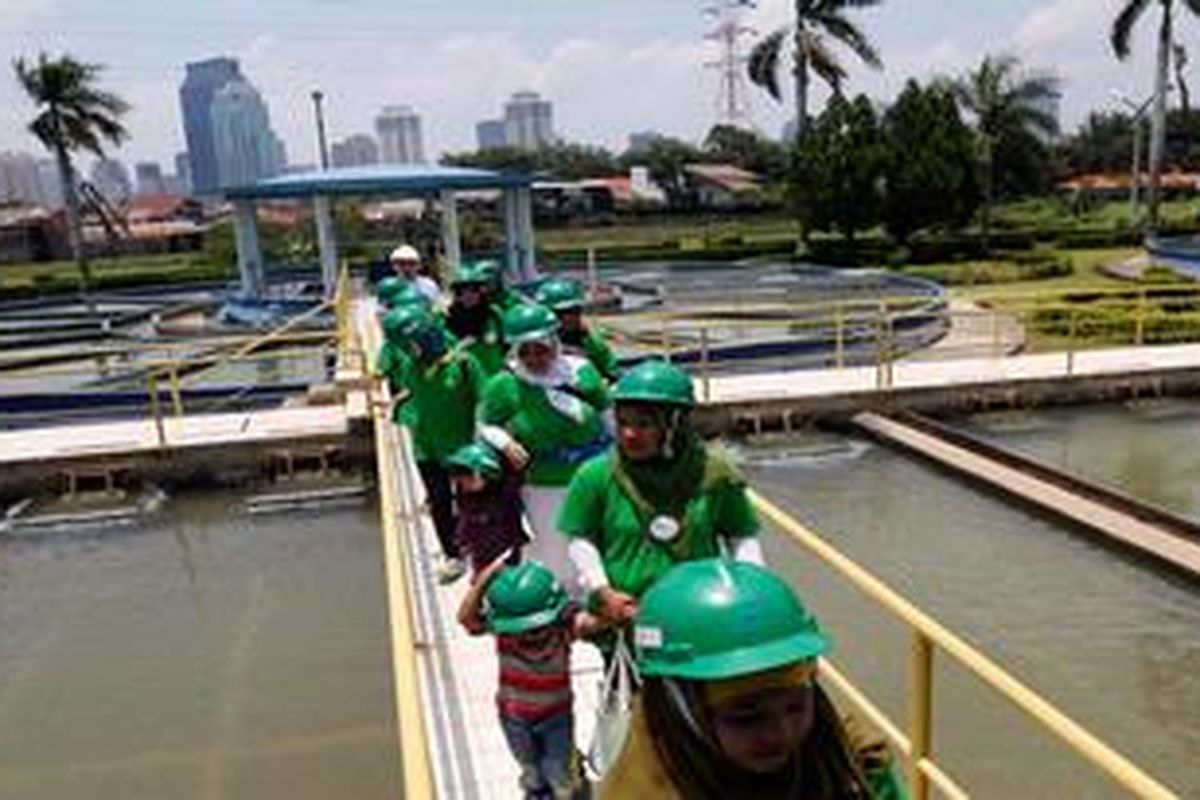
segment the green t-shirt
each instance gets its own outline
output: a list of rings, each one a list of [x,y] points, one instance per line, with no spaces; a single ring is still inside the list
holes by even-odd
[[[443,461],[458,449],[474,440],[476,411],[486,379],[476,359],[470,353],[460,350],[451,350],[445,357],[430,365],[420,364],[410,359],[403,375],[403,388],[411,394],[397,413],[406,417],[400,421],[411,428],[416,459]]]
[[[589,327],[584,338],[583,347],[585,356],[607,380],[615,381],[619,373],[619,367],[617,359],[607,341],[607,336],[603,331],[593,327]]]
[[[376,372],[386,378],[393,397],[405,391],[406,371],[410,363],[411,359],[403,349],[386,340],[381,347],[376,360]],[[400,403],[393,409],[393,423],[412,427],[415,417],[414,406],[410,403]]]
[[[503,369],[507,354],[502,335],[502,325],[498,312],[493,311],[489,317],[482,337],[478,339],[472,339],[466,342],[467,349],[475,356],[485,375],[488,379]]]
[[[526,481],[535,486],[565,486],[581,463],[609,444],[601,413],[612,404],[603,379],[591,364],[581,359],[573,359],[575,369],[571,393],[583,402],[584,412],[582,421],[576,421],[553,407],[542,387],[528,383],[507,370],[488,379],[479,416],[481,423],[505,428],[529,453],[531,458]]]
[[[615,450],[588,461],[578,470],[572,480],[558,519],[558,530],[569,537],[583,538],[592,542],[601,554],[606,574],[613,588],[638,597],[677,562],[720,556],[720,538],[738,538],[755,535],[760,527],[742,482],[723,468],[710,451],[707,457],[706,475],[698,492],[688,501],[683,534],[678,541],[667,544],[652,539],[648,532],[650,519],[627,494],[614,474]]]

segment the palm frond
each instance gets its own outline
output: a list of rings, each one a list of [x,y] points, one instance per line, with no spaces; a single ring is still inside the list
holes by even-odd
[[[812,31],[806,31],[805,35],[801,37],[801,45],[804,49],[808,64],[814,73],[830,86],[835,94],[840,94],[842,82],[846,79],[848,73],[820,35]]]
[[[1151,4],[1152,0],[1129,0],[1114,20],[1110,35],[1111,46],[1118,59],[1123,60],[1130,55],[1130,41],[1133,30],[1141,16]]]
[[[748,75],[752,83],[763,88],[777,101],[782,102],[782,95],[779,84],[778,70],[784,39],[788,32],[786,28],[781,28],[756,44],[751,52],[747,63]]]
[[[882,69],[882,64],[878,51],[864,33],[856,26],[839,13],[826,13],[814,14],[811,20],[813,24],[822,28],[832,37],[850,48],[863,62],[876,69]]]

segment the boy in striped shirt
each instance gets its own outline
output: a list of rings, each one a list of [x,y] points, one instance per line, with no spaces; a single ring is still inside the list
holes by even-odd
[[[472,635],[495,634],[500,669],[496,702],[507,745],[521,767],[521,784],[526,800],[570,800],[583,790],[574,742],[570,658],[571,640],[592,631],[596,620],[570,602],[566,592],[550,570],[534,560],[510,566],[501,558],[487,566],[478,576],[461,603],[457,619]]]

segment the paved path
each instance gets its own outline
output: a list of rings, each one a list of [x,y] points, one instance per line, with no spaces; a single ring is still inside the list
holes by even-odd
[[[1019,352],[1024,347],[1026,338],[1024,329],[1015,315],[991,310],[971,301],[952,298],[949,302],[950,328],[946,335],[929,347],[919,349],[902,357],[900,363],[923,361],[1006,356]]]

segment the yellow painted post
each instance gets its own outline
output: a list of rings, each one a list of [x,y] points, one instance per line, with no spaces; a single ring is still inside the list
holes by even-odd
[[[1077,323],[1077,313],[1076,309],[1072,308],[1069,315],[1069,324],[1068,335],[1066,372],[1067,376],[1072,376],[1074,371],[1075,349],[1075,342]]]
[[[1139,291],[1137,304],[1135,312],[1135,330],[1134,341],[1136,346],[1142,346],[1145,342],[1146,295],[1145,287],[1140,287]]]
[[[1000,336],[999,312],[994,308],[989,311],[989,318],[991,338],[992,345],[991,350],[994,358],[998,358],[1003,355]]]
[[[162,416],[158,392],[158,377],[156,373],[152,371],[148,375],[148,387],[152,414],[156,428],[158,440],[158,444],[161,449],[165,449],[167,445],[167,440],[165,428]]]
[[[839,302],[835,308],[835,367],[842,370],[845,366],[845,313],[843,304]]]
[[[700,336],[701,355],[700,362],[700,371],[702,398],[703,402],[708,402],[711,398],[709,367],[709,343],[708,328],[706,324],[701,323]]]
[[[883,341],[884,333],[883,329],[884,321],[881,311],[876,313],[875,328],[875,357],[876,379],[876,389],[884,389],[883,358]]]
[[[184,410],[181,392],[181,383],[177,363],[172,363],[169,368],[168,376],[169,380],[169,386],[173,415],[178,418],[184,416]]]
[[[669,337],[668,318],[664,314],[661,319],[660,339],[663,359],[667,361],[671,361],[671,346]]]
[[[909,713],[909,740],[911,748],[909,766],[909,782],[914,800],[927,800],[929,793],[929,780],[920,767],[920,762],[931,754],[932,736],[932,671],[933,649],[931,640],[920,631],[914,629],[910,662]]]

